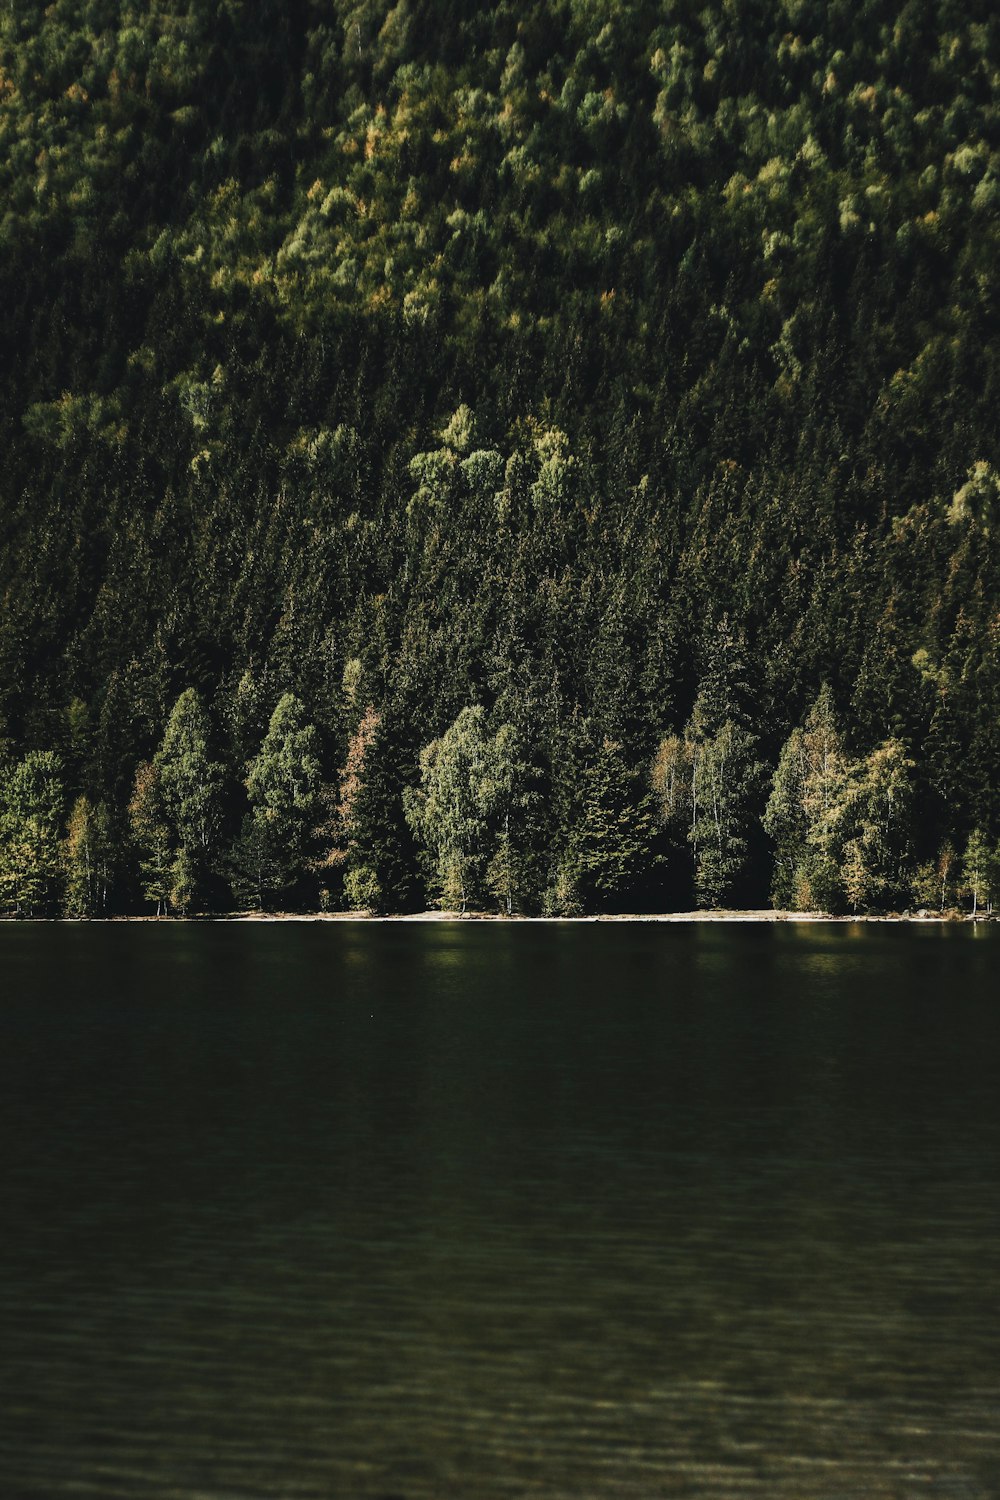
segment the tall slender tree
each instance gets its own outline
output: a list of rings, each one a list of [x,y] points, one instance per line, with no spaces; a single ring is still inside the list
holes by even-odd
[[[237,897],[259,908],[274,901],[305,874],[308,839],[317,814],[321,782],[318,732],[307,720],[303,703],[292,694],[285,694],[276,705],[258,755],[250,763],[245,785],[251,802],[230,860],[230,878]]]
[[[161,745],[152,761],[157,775],[157,791],[174,848],[172,903],[182,912],[204,903],[209,893],[211,880],[220,849],[223,816],[222,795],[225,774],[222,765],[212,759],[209,747],[210,729],[206,712],[197,691],[189,688],[180,695],[171,711]]]
[[[175,849],[163,801],[158,767],[152,762],[143,762],[137,767],[134,785],[128,809],[129,824],[138,861],[141,891],[144,898],[155,905],[157,917],[167,915],[173,896]]]
[[[775,906],[802,909],[818,906],[837,906],[841,899],[839,856],[835,847],[839,811],[844,800],[848,765],[842,746],[831,690],[826,683],[809,711],[803,726],[794,730],[783,748],[772,781],[770,794],[762,822],[774,846],[772,896]]]
[[[107,912],[115,850],[111,818],[104,802],[93,806],[85,795],[77,798],[70,815],[64,849],[66,879],[65,896],[65,911],[68,916],[80,918],[104,916]]]
[[[708,640],[706,666],[694,707],[682,738],[671,732],[662,740],[653,763],[653,782],[665,823],[685,829],[693,860],[694,894],[699,905],[721,907],[738,896],[748,870],[751,842],[764,790],[765,768],[758,752],[759,740],[752,728],[751,693],[745,647],[724,619]]]

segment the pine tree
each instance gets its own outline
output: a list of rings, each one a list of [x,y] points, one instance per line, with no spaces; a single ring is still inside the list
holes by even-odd
[[[239,833],[232,846],[226,866],[227,879],[240,909],[264,910],[274,895],[282,889],[285,862],[278,847],[273,826],[269,824],[264,814],[252,810],[243,817]]]

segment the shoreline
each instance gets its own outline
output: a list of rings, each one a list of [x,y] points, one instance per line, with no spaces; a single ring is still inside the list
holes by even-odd
[[[839,915],[817,912],[735,910],[702,910],[674,913],[612,913],[572,916],[535,916],[429,911],[411,914],[381,915],[355,912],[306,914],[294,913],[241,913],[211,918],[207,920],[249,922],[312,922],[316,921],[396,923],[484,922],[529,925],[574,925],[608,923],[808,923],[812,924],[889,923],[929,924],[989,922],[993,914],[977,913],[974,918],[970,913],[925,913]]]
[[[743,910],[730,909],[664,913],[612,913],[576,916],[534,916],[431,910],[415,913],[384,915],[361,912],[233,912],[180,915],[123,915],[99,918],[21,918],[0,915],[0,923],[53,922],[72,924],[177,923],[452,923],[499,923],[529,925],[590,925],[602,923],[670,924],[747,923],[766,924],[792,923],[827,924],[987,925],[998,920],[998,914],[990,912],[912,912],[877,914],[837,915],[826,913],[763,909]]]

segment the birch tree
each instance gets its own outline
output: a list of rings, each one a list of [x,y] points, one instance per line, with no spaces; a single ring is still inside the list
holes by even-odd
[[[95,806],[84,794],[76,799],[69,820],[64,848],[65,876],[65,910],[69,917],[96,917],[104,914],[107,910],[114,850],[111,821],[106,804],[100,803]]]

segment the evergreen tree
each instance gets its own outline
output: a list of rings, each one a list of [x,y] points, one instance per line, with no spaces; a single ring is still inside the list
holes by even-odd
[[[657,856],[655,800],[644,788],[641,772],[626,763],[621,744],[606,738],[583,773],[580,814],[571,835],[567,861],[556,873],[556,882],[572,871],[571,901],[578,901],[585,910],[604,909],[622,899],[648,878]]]
[[[344,899],[349,909],[380,911],[383,905],[383,892],[365,834],[372,831],[361,828],[361,815],[367,784],[369,758],[381,724],[381,717],[371,704],[363,711],[354,731],[349,738],[345,763],[340,772],[338,794],[327,799],[332,805],[326,825],[316,833],[327,845],[319,867],[327,871],[343,869]],[[360,662],[352,664],[352,677],[360,674]]]
[[[771,792],[762,823],[775,847],[772,898],[776,906],[797,909],[837,909],[842,902],[840,820],[847,791],[849,764],[844,754],[829,685],[825,683],[807,716],[803,727],[793,731],[782,750],[771,785]]]
[[[524,909],[531,899],[531,867],[530,844],[532,829],[530,820],[539,800],[539,793],[533,788],[539,773],[528,761],[522,734],[512,724],[502,724],[495,735],[487,741],[483,799],[489,808],[492,827],[491,852],[485,871],[485,885],[502,911],[509,916]]]
[[[744,647],[724,620],[710,637],[706,669],[683,740],[672,734],[662,740],[653,764],[653,779],[665,822],[684,826],[693,857],[695,898],[699,905],[718,907],[734,899],[740,891],[748,871],[751,842],[764,786],[765,767],[758,754],[759,737],[751,730],[749,681]]]
[[[155,904],[157,917],[166,915],[174,895],[174,871],[175,851],[162,796],[159,771],[153,762],[144,762],[137,768],[134,787],[128,810],[131,833],[138,856],[141,890],[145,899]]]
[[[209,756],[209,722],[197,691],[187,688],[176,701],[153,762],[157,775],[157,793],[174,847],[174,870],[171,903],[183,912],[205,900],[218,850],[222,826],[223,767]]]
[[[397,707],[391,707],[375,717],[369,728],[358,727],[358,756],[348,758],[349,777],[341,782],[340,845],[346,852],[345,894],[349,907],[379,911],[407,911],[421,900],[417,875],[418,857],[414,837],[404,804],[409,766],[416,761],[407,721]]]
[[[231,879],[236,896],[260,908],[289,888],[304,873],[308,841],[318,808],[321,776],[317,730],[306,722],[304,705],[294,695],[285,694],[275,707],[260,752],[249,765],[246,786],[251,805],[230,858]]]

